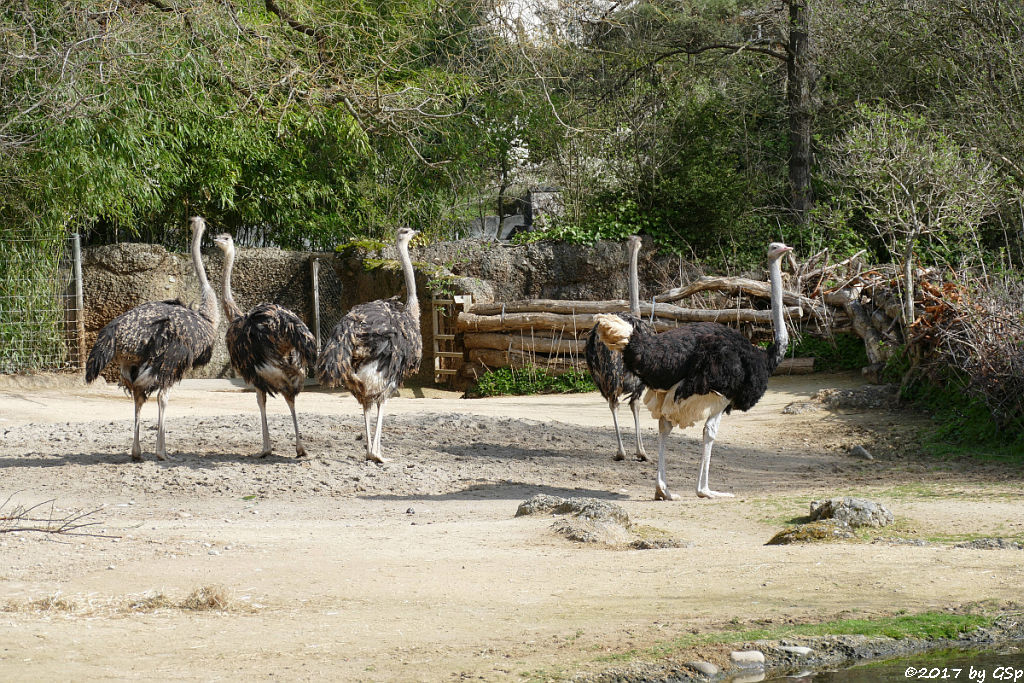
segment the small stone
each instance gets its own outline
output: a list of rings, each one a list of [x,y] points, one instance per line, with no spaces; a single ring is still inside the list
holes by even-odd
[[[750,650],[748,651],[732,651],[730,654],[730,660],[734,663],[741,666],[760,666],[764,664],[765,660],[764,654],[757,650]]]
[[[207,555],[216,556],[220,555],[220,552],[216,550],[210,550]]]
[[[806,657],[813,653],[813,649],[802,646],[781,646],[779,649],[785,652],[802,657]]]
[[[715,676],[720,672],[719,667],[709,662],[703,661],[692,661],[686,663],[685,666],[709,677]]]
[[[404,512],[408,515],[413,515],[416,513],[415,512],[414,508],[410,507]]]
[[[108,570],[112,570],[116,569],[116,566],[114,565],[109,565],[105,568]]]

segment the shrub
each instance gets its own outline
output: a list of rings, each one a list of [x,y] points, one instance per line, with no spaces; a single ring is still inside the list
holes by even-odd
[[[507,395],[522,395],[564,393],[583,393],[597,390],[589,373],[573,370],[555,375],[544,369],[531,366],[523,369],[517,369],[508,367],[489,370],[480,377],[474,395],[484,397]]]

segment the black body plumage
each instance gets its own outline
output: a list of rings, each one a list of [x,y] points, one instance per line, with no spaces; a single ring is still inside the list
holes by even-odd
[[[414,317],[398,297],[355,305],[335,327],[317,362],[316,373],[321,383],[331,387],[344,385],[365,408],[391,396],[405,378],[419,370],[422,357],[422,337],[419,327],[418,315]],[[380,382],[366,382],[370,377],[379,378]]]
[[[132,393],[147,397],[158,390],[168,388],[179,381],[188,370],[204,366],[211,360],[216,321],[176,300],[145,303],[114,318],[101,330],[87,360],[86,381],[92,383],[110,362],[117,362],[121,368],[121,384]]]
[[[678,383],[674,399],[679,401],[694,395],[701,395],[716,392],[730,399],[726,412],[734,408],[745,411],[753,407],[766,391],[769,377],[776,367],[774,348],[770,347],[768,353],[754,346],[740,332],[719,323],[691,323],[659,334],[641,333],[631,335],[628,343],[621,353],[626,367],[636,374],[648,387],[665,391]]]
[[[293,399],[301,389],[306,377],[306,369],[316,365],[317,351],[315,338],[300,318],[290,310],[273,303],[262,303],[253,307],[247,314],[233,318],[229,323],[226,334],[226,342],[232,366],[247,383],[270,396],[274,396],[279,392],[289,399]]]

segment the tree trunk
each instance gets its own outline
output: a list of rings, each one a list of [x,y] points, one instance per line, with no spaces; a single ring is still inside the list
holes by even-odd
[[[910,234],[904,255],[904,261],[903,265],[905,285],[904,290],[904,317],[905,329],[909,330],[910,326],[915,322],[914,297],[913,266],[913,249],[915,238],[915,234]]]
[[[787,58],[787,103],[790,131],[789,179],[791,187],[791,199],[792,209],[799,223],[805,224],[814,205],[814,199],[811,178],[813,160],[812,153],[812,135],[813,93],[815,78],[810,52],[808,0],[789,0],[790,25]]]

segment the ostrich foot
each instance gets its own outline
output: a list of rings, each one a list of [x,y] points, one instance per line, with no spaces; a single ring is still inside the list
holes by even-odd
[[[378,453],[368,453],[365,459],[379,464],[384,464],[390,461]]]
[[[713,491],[707,488],[703,489],[697,489],[696,493],[698,497],[703,498],[715,498],[734,497],[734,494],[730,493]]]
[[[135,451],[133,450],[130,455],[132,462],[141,462],[143,459],[141,451]]]
[[[271,448],[267,448],[260,453],[258,457],[262,459],[267,457],[271,455],[273,451],[272,450]]]
[[[645,452],[641,451],[635,452],[635,454],[633,459],[638,462],[645,462],[649,460]]]
[[[163,461],[170,461],[174,459],[166,454],[167,453],[163,454],[157,453],[156,456],[158,460]]]
[[[655,500],[673,501],[680,500],[679,496],[668,491],[667,487],[664,487],[660,486],[656,486],[655,496]]]
[[[303,446],[296,446],[296,458],[298,459],[307,457],[307,453]]]
[[[624,452],[620,451],[613,456],[613,460],[616,461],[621,461],[625,460],[625,456]]]

